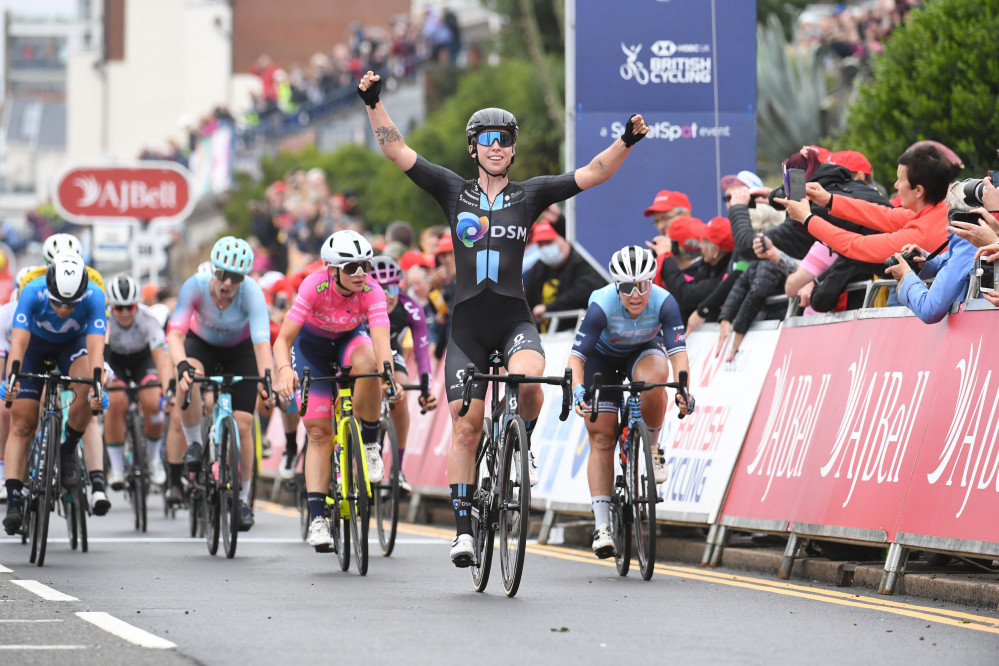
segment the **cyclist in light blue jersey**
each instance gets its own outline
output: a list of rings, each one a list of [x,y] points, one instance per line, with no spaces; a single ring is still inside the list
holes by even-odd
[[[202,451],[200,386],[189,381],[192,376],[219,373],[249,376],[262,376],[273,367],[268,310],[262,289],[252,278],[246,278],[253,264],[253,251],[245,240],[228,236],[216,242],[211,253],[212,273],[199,272],[187,280],[181,288],[167,334],[168,352],[177,369],[179,396],[191,388],[192,398],[189,410],[175,409],[174,418],[179,418],[189,446],[183,462],[189,471],[197,471],[200,466]],[[240,530],[248,531],[255,521],[249,505],[250,482],[255,454],[252,431],[257,388],[253,382],[241,382],[233,387],[231,393],[234,414],[241,444]],[[175,477],[178,472],[173,466],[170,473]]]
[[[54,359],[61,373],[76,377],[92,377],[94,368],[103,369],[105,338],[107,326],[104,292],[88,279],[87,267],[78,255],[66,251],[54,257],[45,274],[29,282],[22,288],[14,316],[11,348],[7,360],[8,378],[13,363],[18,360],[24,373],[45,373],[45,360]],[[6,447],[8,508],[3,524],[7,534],[17,533],[22,521],[21,493],[27,460],[27,450],[38,420],[42,383],[38,380],[27,380],[0,384],[0,401],[16,398],[11,410],[11,425]],[[60,448],[60,467],[63,486],[72,487],[80,476],[76,460],[76,448],[92,417],[91,410],[99,410],[107,406],[107,394],[90,397],[91,390],[84,384],[73,384],[75,396],[69,408],[65,439]],[[95,513],[104,514],[110,506],[103,487],[103,471],[91,475]]]
[[[593,551],[602,559],[614,554],[609,524],[610,497],[614,478],[613,460],[621,391],[606,390],[601,394],[596,422],[589,421],[589,407],[585,402],[585,386],[590,386],[595,373],[601,373],[605,384],[620,384],[625,379],[655,383],[668,382],[671,365],[675,382],[681,371],[689,371],[683,323],[676,301],[668,291],[652,284],[657,265],[653,253],[638,246],[626,246],[612,256],[609,268],[614,283],[592,292],[587,311],[578,331],[568,362],[573,378],[573,399],[578,415],[584,416],[590,444],[587,472],[596,526],[593,537]],[[641,414],[649,430],[656,483],[666,482],[666,467],[657,442],[667,407],[665,388],[656,388],[642,394]],[[677,404],[682,414],[691,413],[694,407],[693,395],[687,401],[678,394]]]

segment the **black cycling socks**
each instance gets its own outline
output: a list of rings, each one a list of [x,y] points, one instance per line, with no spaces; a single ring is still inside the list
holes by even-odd
[[[529,438],[531,437],[535,428],[537,424],[537,418],[532,420],[525,420],[526,431]]]
[[[450,490],[456,522],[457,534],[472,534],[470,509],[471,507],[471,497],[474,491],[474,484],[450,484]]]
[[[366,444],[372,444],[378,442],[379,421],[371,422],[363,420],[360,420],[362,441]]]
[[[7,490],[7,500],[9,506],[20,506],[22,503],[22,497],[23,481],[12,479],[5,479],[5,486]]]
[[[105,489],[105,482],[106,484],[105,476],[103,471],[98,470],[96,471],[90,471],[89,476],[92,488],[94,492],[103,492]]]
[[[286,432],[286,446],[285,448],[287,457],[292,460],[294,459],[298,452],[297,441],[297,432],[293,431],[294,432]]]
[[[61,457],[68,457],[74,454],[76,447],[79,443],[82,437],[83,433],[74,429],[67,424],[65,431],[66,433],[66,437],[60,448]]]
[[[182,486],[182,477],[184,469],[183,463],[168,463],[170,485],[178,487]]]
[[[307,492],[307,498],[310,514],[310,521],[315,519],[324,517],[325,506],[327,497],[325,493],[321,493]]]

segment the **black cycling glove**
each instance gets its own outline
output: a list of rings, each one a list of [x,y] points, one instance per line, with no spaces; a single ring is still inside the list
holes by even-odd
[[[177,364],[177,371],[178,379],[182,378],[185,373],[189,374],[192,379],[195,374],[195,369],[186,359]]]
[[[644,134],[636,134],[634,131],[634,123],[633,119],[639,114],[633,114],[627,122],[624,132],[621,137],[622,140],[627,147],[631,147],[645,136]]]
[[[369,88],[366,90],[362,90],[359,86],[357,89],[359,95],[366,105],[372,109],[375,108],[379,100],[379,96],[382,85],[381,79],[371,82]]]

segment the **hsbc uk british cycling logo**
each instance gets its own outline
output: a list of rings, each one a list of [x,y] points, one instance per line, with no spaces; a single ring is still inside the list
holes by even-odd
[[[696,54],[709,54],[712,50],[709,44],[676,43],[669,40],[658,40],[651,45],[647,64],[639,57],[643,48],[643,44],[628,45],[621,42],[621,48],[627,61],[618,68],[621,78],[626,81],[632,80],[643,86],[649,83],[708,84],[712,82],[713,59],[710,55],[701,56]]]

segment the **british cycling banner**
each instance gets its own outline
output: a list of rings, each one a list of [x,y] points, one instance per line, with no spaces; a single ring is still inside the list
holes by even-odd
[[[575,197],[576,240],[603,265],[615,250],[628,243],[640,244],[654,235],[644,212],[660,189],[683,191],[691,199],[693,215],[705,220],[724,213],[719,185],[722,176],[756,168],[755,98],[756,92],[755,2],[743,0],[634,0],[626,4],[580,0],[566,4],[569,12],[575,11],[574,32],[570,26],[567,63],[568,136],[575,153],[573,168],[584,166],[621,134],[631,113],[641,113],[652,130],[633,150],[615,176],[609,182]]]

